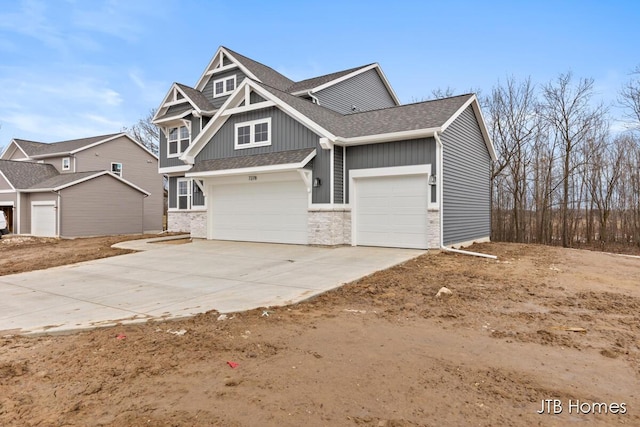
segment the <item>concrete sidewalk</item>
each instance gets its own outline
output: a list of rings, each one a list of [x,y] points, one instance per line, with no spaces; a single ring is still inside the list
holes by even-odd
[[[363,247],[318,248],[310,246],[197,240],[191,243],[176,245],[153,244],[153,250],[43,270],[0,277],[0,335],[66,331],[157,319],[177,318],[215,310],[226,313],[295,303],[372,273],[387,268],[425,253],[419,250]]]

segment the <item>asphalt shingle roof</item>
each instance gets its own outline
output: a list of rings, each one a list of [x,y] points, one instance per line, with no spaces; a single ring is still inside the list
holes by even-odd
[[[354,137],[440,127],[466,102],[474,95],[468,94],[447,98],[416,103],[345,115],[340,114],[308,100],[291,95],[265,85],[260,85],[265,89],[336,136],[343,137]]]
[[[180,83],[175,84],[180,87],[187,96],[200,110],[205,111],[212,111],[216,109],[205,96],[202,92],[188,86]]]
[[[293,93],[312,89],[339,78],[366,67],[373,64],[366,65],[332,73],[321,76],[315,77],[297,82],[287,89],[286,92]]]
[[[91,176],[104,171],[90,171],[86,172],[81,172],[60,174],[56,176],[51,177],[31,186],[29,189],[51,189],[66,185],[74,182]]]
[[[55,167],[49,164],[45,164],[20,161],[0,160],[0,169],[12,185],[17,189],[27,189],[38,183],[58,175],[59,174]]]
[[[50,154],[64,154],[115,136],[120,134],[116,133],[114,134],[110,134],[79,139],[62,141],[50,143],[46,143],[17,139],[13,139],[29,157]]]
[[[254,167],[267,166],[295,163],[300,163],[313,152],[314,148],[305,148],[307,149],[294,150],[246,156],[220,159],[203,160],[195,163],[194,168],[189,172],[213,171]]]
[[[269,86],[285,91],[295,83],[285,76],[269,67],[256,61],[246,57],[225,47],[226,50],[252,73],[263,83]]]

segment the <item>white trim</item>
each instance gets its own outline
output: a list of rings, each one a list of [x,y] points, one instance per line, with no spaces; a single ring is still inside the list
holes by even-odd
[[[183,112],[178,115],[165,118],[158,120],[153,121],[154,124],[159,124],[172,121],[177,121],[191,114],[191,110],[186,110],[188,111]]]
[[[181,121],[183,122],[175,125],[177,126],[168,126],[165,133],[166,137],[166,158],[178,158],[188,149],[191,144],[191,129],[190,122],[186,121]],[[186,129],[188,135],[186,139],[188,141],[187,147],[183,152],[182,147],[182,143],[185,139],[181,137],[182,131],[181,132],[182,127]],[[176,143],[177,153],[170,153],[170,146],[172,143]],[[176,129],[176,140],[170,140],[171,130]]]
[[[31,206],[48,206],[46,205],[52,206],[56,206],[56,202],[54,201],[32,201],[31,204]]]
[[[111,162],[111,173],[122,178],[123,174],[123,164],[120,162]],[[120,170],[119,174],[115,172],[114,173],[113,166],[116,165],[120,165]]]
[[[28,160],[29,158],[28,154],[23,150],[17,142],[15,142],[15,139],[12,139],[10,145],[9,143],[0,155],[0,159],[4,159],[5,154],[9,151],[9,149],[13,143],[24,155],[26,159],[18,159],[21,160]]]
[[[14,202],[12,201],[0,201],[0,207],[7,207],[9,206],[14,207]]]
[[[158,173],[161,174],[169,174],[179,172],[185,172],[191,169],[193,165],[181,165],[179,166],[163,167],[159,167],[158,169]]]
[[[266,118],[237,123],[234,126],[234,149],[238,150],[271,145],[271,135],[272,131],[271,124],[271,116]],[[267,140],[261,141],[255,141],[256,136],[255,127],[262,124],[267,124]],[[249,127],[249,142],[244,144],[239,144],[238,139],[238,130],[243,127]]]
[[[204,74],[208,76],[226,71],[233,69],[238,68],[238,64],[233,63],[217,67],[212,70],[208,71]]]
[[[27,193],[33,193],[57,191],[79,184],[104,175],[108,175],[135,189],[140,192],[149,196],[152,194],[138,186],[108,171],[104,170],[96,173],[74,181],[61,185],[57,187],[47,188],[37,188],[20,190],[20,192]]]
[[[220,46],[217,51],[214,55],[201,76],[198,80],[194,88],[197,90],[202,91],[207,82],[208,72],[213,70],[215,72],[216,68],[212,66],[217,62],[223,65],[223,55],[228,57],[231,62],[236,64],[239,69],[248,77],[253,80],[260,81],[254,74],[250,71],[239,61],[228,52],[224,47]]]
[[[61,170],[63,171],[67,171],[71,170],[71,157],[67,156],[68,157],[63,157],[61,160],[62,165],[61,166]],[[65,159],[67,161],[66,168],[65,165]]]
[[[346,190],[346,186],[347,182],[346,181],[347,171],[345,165],[346,167],[346,147],[342,145],[343,153],[343,160],[342,167],[343,173],[342,177],[343,183],[343,192],[342,190],[343,198],[343,202],[346,202],[347,197]]]
[[[443,132],[465,111],[467,107],[471,105],[474,110],[478,124],[485,141],[485,145],[486,145],[492,160],[496,162],[497,157],[493,143],[486,126],[479,103],[475,94],[474,94],[440,127],[439,133]]]
[[[237,81],[235,73],[234,75],[221,78],[214,80],[212,84],[213,98],[216,98],[226,96],[234,92],[237,86]],[[216,88],[217,83],[221,82],[223,83],[223,90],[221,93],[217,93]],[[228,89],[228,81],[233,79],[233,89]]]
[[[16,190],[9,190],[11,189],[7,190],[6,189],[4,190],[0,190],[0,194],[9,194],[16,193]]]
[[[247,105],[239,107],[231,108],[224,111],[220,116],[228,116],[234,114],[242,113],[250,111],[262,109],[275,106],[276,104],[271,101],[265,101]]]
[[[354,169],[350,170],[349,189],[349,205],[351,206],[353,214],[351,218],[351,246],[357,246],[357,187],[355,182],[357,179],[366,178],[394,176],[411,175],[425,175],[425,180],[427,181],[431,171],[431,164],[391,167],[360,169]]]
[[[330,177],[329,181],[330,189],[330,204],[334,205],[334,169],[335,157],[335,153],[333,145],[332,145],[330,149]]]
[[[185,178],[181,177],[176,179],[176,209],[183,211],[187,211],[191,210],[192,188],[191,189],[192,183],[192,178]],[[183,181],[187,183],[187,195],[180,194],[180,185]],[[186,208],[180,208],[180,198],[186,196],[187,199]]]
[[[165,103],[164,103],[163,107],[168,107],[176,105],[178,105],[186,103],[190,103],[188,98],[184,97],[181,99],[179,99]],[[176,89],[178,89],[177,86]]]
[[[1,170],[0,172],[0,176],[5,180],[12,190],[8,190],[15,193],[16,189],[6,176]],[[1,190],[4,191],[6,190]]]
[[[253,167],[221,170],[215,171],[204,171],[200,172],[186,173],[184,177],[204,177],[227,176],[264,173],[280,172],[291,171],[301,169],[314,157],[316,156],[316,149],[300,162],[284,164]]]
[[[435,128],[429,128],[406,131],[393,132],[389,133],[369,135],[356,137],[347,137],[349,138],[339,137],[335,138],[335,141],[347,146],[388,142],[409,139],[415,139],[419,138],[432,137],[435,132],[439,132],[441,128],[437,127]]]

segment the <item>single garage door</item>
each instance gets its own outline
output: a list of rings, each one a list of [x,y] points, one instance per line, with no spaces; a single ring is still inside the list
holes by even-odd
[[[49,237],[56,237],[56,210],[54,202],[51,203],[44,203],[32,204],[31,209],[31,234],[36,236]]]
[[[368,177],[355,180],[356,190],[356,245],[427,249],[427,192],[428,188],[426,175],[404,175],[400,176]]]
[[[298,244],[306,244],[308,240],[307,231],[307,217],[308,195],[305,185],[301,179],[291,181],[263,182],[254,182],[238,184],[212,185],[211,190],[213,196],[209,198],[213,239]]]

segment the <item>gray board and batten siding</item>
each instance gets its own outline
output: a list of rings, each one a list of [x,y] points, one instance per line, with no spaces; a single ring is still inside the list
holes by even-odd
[[[358,169],[378,168],[430,164],[432,172],[436,170],[436,143],[434,138],[422,138],[417,139],[391,142],[347,147],[345,160],[346,178],[345,203],[349,203],[349,192],[350,178],[349,174],[351,170]]]
[[[342,114],[350,114],[356,112],[360,112],[397,106],[376,70],[372,69],[344,81],[335,84],[315,93],[314,96],[317,97],[320,105]]]
[[[340,146],[334,146],[334,203],[339,204],[344,203],[344,147]]]
[[[313,160],[313,178],[321,178],[321,186],[312,188],[312,203],[330,203],[330,150],[322,149],[319,144],[319,136],[297,121],[279,109],[274,107],[264,109],[237,114],[230,117],[194,159],[196,163],[203,160],[218,159],[286,151],[307,148],[316,148],[316,155]],[[265,118],[271,118],[271,145],[237,150],[234,148],[235,124]]]
[[[447,129],[440,137],[443,144],[443,188],[443,238],[445,246],[474,240],[489,237],[491,220],[490,205],[490,170],[491,160],[475,115],[470,105]]]
[[[183,166],[186,164],[177,157],[168,157],[168,153],[167,138],[164,132],[160,131],[159,134],[159,165],[161,168],[178,166]],[[184,119],[191,121],[191,142],[195,139],[201,130],[205,125],[201,118],[196,117],[190,114]]]

